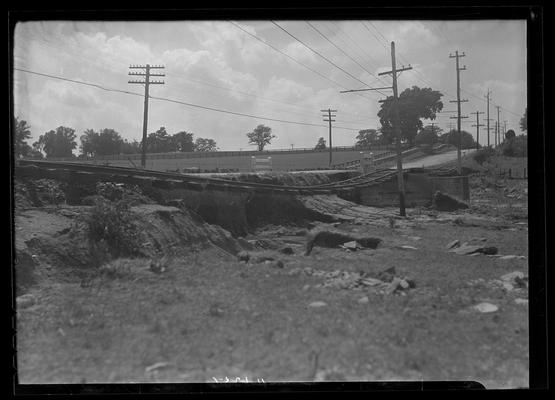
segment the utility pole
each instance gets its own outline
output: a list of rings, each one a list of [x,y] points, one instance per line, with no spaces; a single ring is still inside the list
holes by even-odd
[[[466,102],[469,100],[460,100],[460,71],[466,70],[466,65],[461,68],[459,66],[459,58],[465,56],[464,52],[460,55],[457,50],[454,55],[449,54],[449,58],[456,58],[456,66],[457,88],[457,101],[449,101],[457,103],[457,121],[458,143],[457,155],[458,165],[458,170],[459,176],[462,172],[461,159],[461,118],[468,118],[466,117],[461,117],[461,102]]]
[[[496,106],[497,110],[497,128],[496,133],[497,131],[497,141],[496,146],[498,146],[501,144],[500,137],[499,138],[501,131],[501,126],[499,123],[499,116],[500,108],[502,107]]]
[[[405,203],[405,192],[403,172],[402,162],[401,139],[401,134],[399,112],[399,105],[397,81],[398,73],[413,69],[410,65],[407,67],[403,67],[397,70],[395,52],[395,42],[391,41],[391,56],[392,70],[390,71],[379,73],[379,76],[387,74],[392,74],[392,83],[394,106],[394,125],[396,136],[397,169],[398,175],[398,186],[399,194],[400,214],[402,217],[406,216]]]
[[[331,168],[332,164],[332,124],[335,120],[331,118],[337,117],[335,116],[337,115],[332,115],[332,111],[333,113],[337,112],[337,110],[333,110],[330,108],[326,109],[328,110],[321,110],[321,112],[327,112],[327,115],[323,115],[324,121],[329,123],[329,165]]]
[[[509,122],[505,120],[504,123],[503,135],[502,137],[504,140],[507,130],[507,122]]]
[[[489,110],[490,101],[490,97],[491,91],[488,89],[487,95],[485,96],[487,99],[487,115],[486,119],[487,125],[486,131],[487,129],[487,140],[488,148],[490,145],[490,129],[491,131],[490,124],[490,120],[491,122]]]
[[[484,125],[479,123],[479,114],[484,114],[484,112],[481,112],[477,111],[472,114],[476,114],[476,124],[471,126],[476,127],[476,148],[479,149],[479,127]]]
[[[164,84],[163,81],[152,80],[149,78],[154,76],[159,77],[166,76],[163,74],[151,73],[150,69],[162,69],[166,67],[159,65],[153,65],[147,64],[145,65],[131,65],[129,69],[141,69],[145,72],[129,72],[129,75],[136,76],[143,76],[145,80],[131,80],[127,83],[134,84],[144,84],[145,86],[144,106],[143,125],[143,134],[141,148],[142,146],[141,165],[144,170],[146,163],[146,143],[147,135],[148,113],[149,85],[154,84]]]

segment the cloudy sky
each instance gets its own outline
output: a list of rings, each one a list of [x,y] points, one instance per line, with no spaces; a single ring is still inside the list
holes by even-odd
[[[164,125],[169,133],[181,131],[193,132],[195,136],[213,138],[222,150],[252,149],[245,134],[261,123],[270,126],[277,137],[269,148],[313,147],[322,135],[327,141],[328,130],[319,110],[330,108],[338,110],[333,135],[333,145],[352,145],[359,129],[379,128],[378,101],[391,93],[386,90],[340,94],[340,90],[390,86],[391,78],[377,73],[391,69],[390,40],[396,43],[398,66],[411,64],[414,70],[402,72],[399,77],[399,92],[411,86],[430,87],[443,93],[444,111],[456,110],[456,82],[455,59],[448,56],[458,50],[467,55],[459,60],[468,68],[461,73],[462,102],[463,129],[475,134],[476,111],[486,112],[485,93],[491,89],[490,118],[498,119],[496,106],[500,106],[500,121],[520,134],[518,122],[526,107],[526,21],[274,21],[239,21],[173,22],[27,22],[16,25],[14,44],[14,68],[100,85],[102,87],[144,94],[143,86],[128,84],[129,64],[165,64],[165,85],[152,85],[150,95],[215,109],[254,116],[243,116],[155,99],[150,100],[148,133]],[[30,124],[34,142],[41,134],[62,125],[74,128],[79,136],[87,129],[114,128],[126,139],[142,140],[143,101],[141,97],[32,74],[15,70],[14,75],[14,114]],[[448,118],[454,113],[441,113],[434,122],[446,131],[456,120]],[[482,129],[479,142],[485,143],[486,133]],[[309,46],[320,55],[308,49],[301,42]],[[479,123],[486,123],[484,113]]]

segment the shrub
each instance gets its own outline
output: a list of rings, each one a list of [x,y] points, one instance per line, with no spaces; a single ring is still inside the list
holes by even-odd
[[[90,214],[86,219],[87,233],[88,238],[91,249],[106,248],[110,254],[116,257],[128,255],[134,255],[139,251],[136,242],[139,233],[133,223],[133,218],[126,200],[123,199],[114,203],[104,200],[96,200]]]
[[[486,147],[484,147],[478,150],[474,153],[473,158],[478,164],[483,165],[484,162],[488,161],[491,157],[495,155],[495,150],[490,146]]]
[[[520,135],[513,138],[508,139],[503,142],[501,150],[503,155],[509,157],[527,157],[527,137],[524,135]]]

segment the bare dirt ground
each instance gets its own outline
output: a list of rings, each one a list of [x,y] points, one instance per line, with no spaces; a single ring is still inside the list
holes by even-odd
[[[390,218],[396,209],[384,209],[368,218],[361,217],[335,223],[313,223],[320,228],[383,239],[376,249],[315,248],[305,257],[306,227],[268,225],[243,238],[252,246],[249,262],[242,261],[221,246],[200,246],[194,251],[175,253],[164,260],[164,270],[151,270],[152,257],[120,258],[111,261],[86,279],[75,271],[85,268],[64,255],[46,256],[45,242],[61,252],[70,243],[69,232],[75,225],[75,216],[86,208],[65,206],[35,207],[30,204],[16,212],[16,242],[27,247],[36,262],[36,283],[25,288],[17,303],[17,362],[19,383],[212,382],[228,379],[286,381],[477,380],[489,388],[528,387],[527,181],[477,177],[471,179],[471,208],[450,213],[424,209],[409,209],[407,218]],[[476,254],[466,255],[449,251],[446,245],[455,240],[498,247],[497,255]],[[148,214],[153,228],[162,221]],[[222,243],[231,239],[218,231]]]

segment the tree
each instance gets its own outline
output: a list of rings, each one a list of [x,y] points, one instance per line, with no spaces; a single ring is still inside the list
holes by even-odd
[[[32,150],[31,146],[26,142],[31,136],[30,127],[25,120],[20,120],[16,116],[13,120],[13,130],[14,148],[15,156],[18,157],[27,156]]]
[[[147,152],[154,153],[160,153],[176,151],[175,144],[171,136],[166,131],[165,127],[160,127],[157,131],[149,134],[146,141],[147,147],[146,145]]]
[[[190,152],[194,151],[195,147],[193,140],[194,133],[189,133],[185,131],[181,131],[171,136],[171,140],[175,151],[184,152]]]
[[[372,146],[379,144],[380,138],[376,129],[368,129],[364,130],[360,130],[358,136],[357,134],[356,140],[355,147],[360,148],[368,149]]]
[[[418,145],[433,145],[439,141],[439,137],[438,134],[442,131],[439,127],[428,125],[420,130],[415,139],[415,143]]]
[[[476,146],[473,135],[468,132],[461,130],[461,148],[466,149],[475,148]],[[458,147],[458,130],[451,130],[451,131],[441,136],[440,139],[442,143],[449,144]]]
[[[215,151],[218,149],[216,143],[213,139],[205,138],[200,138],[200,137],[195,140],[194,147],[194,151],[205,152]]]
[[[253,131],[246,134],[249,140],[249,144],[258,145],[258,151],[262,151],[267,144],[271,144],[272,139],[276,138],[276,136],[272,134],[272,130],[271,128],[261,124],[256,127]]]
[[[527,109],[526,107],[524,115],[520,120],[520,127],[521,131],[526,132],[527,132]]]
[[[326,149],[326,142],[323,137],[320,137],[315,147],[315,150]]]
[[[98,156],[118,154],[121,153],[124,142],[119,133],[112,129],[106,128],[96,132],[91,129],[86,129],[84,135],[80,136],[81,144],[80,148],[83,155],[93,157]]]
[[[52,130],[40,136],[37,142],[33,143],[35,150],[45,153],[47,158],[56,157],[72,157],[73,155],[72,150],[77,147],[75,131],[74,129],[67,127],[61,126],[55,129],[57,130]]]
[[[399,114],[401,134],[401,139],[409,142],[412,147],[415,138],[418,132],[423,126],[421,119],[427,119],[434,120],[436,117],[436,113],[442,110],[443,104],[440,100],[442,95],[439,91],[435,91],[430,88],[421,88],[414,86],[403,91],[399,96]],[[394,124],[394,100],[393,96],[389,96],[382,104],[378,114],[382,128],[382,134],[386,136],[391,143],[395,137]]]
[[[137,154],[141,153],[141,143],[135,140],[131,142],[128,141],[124,139],[122,146],[121,151],[124,154]]]
[[[510,129],[505,133],[505,139],[507,140],[511,140],[515,138],[516,136],[514,130]]]

